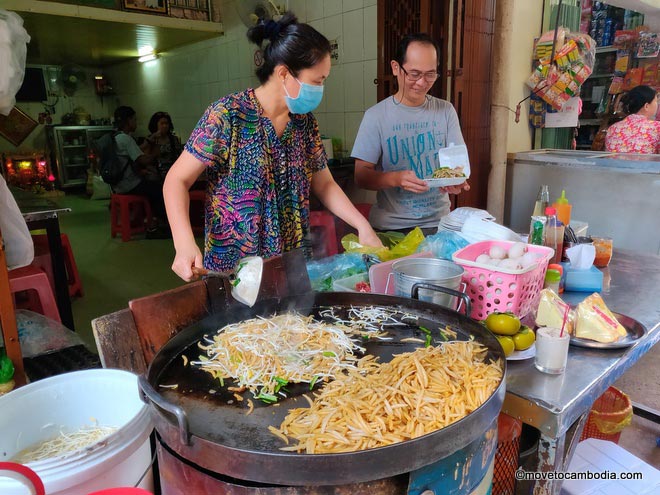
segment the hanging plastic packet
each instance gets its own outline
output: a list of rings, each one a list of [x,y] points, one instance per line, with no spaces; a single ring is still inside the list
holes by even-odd
[[[547,216],[532,216],[531,220],[529,238],[529,243],[535,245],[544,245],[544,233],[547,220]]]

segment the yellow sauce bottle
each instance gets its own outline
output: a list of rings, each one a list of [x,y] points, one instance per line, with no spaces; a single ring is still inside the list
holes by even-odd
[[[557,198],[553,206],[556,210],[557,219],[562,222],[566,226],[570,224],[570,221],[572,205],[570,204],[565,195],[565,190],[562,190],[561,197]]]

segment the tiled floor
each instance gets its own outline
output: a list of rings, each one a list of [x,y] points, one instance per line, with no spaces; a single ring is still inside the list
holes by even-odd
[[[108,200],[92,201],[83,196],[67,196],[57,200],[62,204],[72,208],[72,212],[61,216],[61,229],[69,235],[85,291],[85,297],[74,299],[73,308],[76,329],[90,348],[95,348],[90,322],[93,318],[125,308],[130,299],[159,292],[184,283],[169,269],[175,252],[171,240],[145,240],[142,236],[126,243],[110,238]],[[622,377],[615,385],[628,394],[631,399],[654,409],[660,410],[660,345],[657,345]],[[660,467],[660,447],[656,447],[656,440],[660,435],[660,426],[635,416],[632,425],[624,430],[619,443],[622,447],[653,466]]]

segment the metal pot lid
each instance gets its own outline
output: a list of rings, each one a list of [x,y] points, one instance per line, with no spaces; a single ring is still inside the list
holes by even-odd
[[[482,436],[501,409],[505,393],[504,378],[506,363],[502,349],[495,337],[477,322],[441,306],[417,300],[383,295],[354,293],[310,293],[308,297],[295,297],[261,301],[251,308],[236,305],[229,311],[211,316],[182,331],[161,348],[149,367],[146,378],[141,376],[141,388],[151,403],[157,430],[167,445],[180,456],[206,469],[235,478],[263,483],[289,485],[328,485],[361,482],[385,478],[412,471],[448,456]],[[268,431],[268,426],[279,426],[290,409],[308,406],[302,395],[310,390],[307,384],[287,385],[290,397],[280,401],[278,405],[267,405],[253,399],[254,411],[247,416],[245,404],[235,400],[232,393],[203,371],[183,364],[183,354],[189,359],[197,359],[200,353],[197,344],[205,334],[214,334],[224,325],[249,319],[258,315],[266,317],[292,310],[321,319],[319,311],[332,306],[338,316],[357,306],[376,306],[416,315],[419,321],[403,326],[391,326],[387,328],[391,341],[372,340],[363,345],[367,353],[379,356],[382,363],[390,361],[393,355],[415,350],[420,344],[400,341],[404,338],[425,336],[420,326],[435,332],[447,325],[458,334],[456,340],[474,340],[488,348],[487,359],[498,360],[503,363],[503,377],[494,393],[484,404],[464,418],[446,427],[418,438],[378,448],[339,454],[302,454],[281,451],[282,441]],[[436,332],[434,345],[440,345],[442,340]],[[177,389],[160,387],[177,383]]]

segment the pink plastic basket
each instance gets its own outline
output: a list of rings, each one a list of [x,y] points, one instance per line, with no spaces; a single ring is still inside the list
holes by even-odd
[[[491,312],[511,312],[522,318],[535,308],[538,302],[549,260],[554,255],[554,250],[545,246],[527,245],[527,251],[540,255],[537,264],[522,270],[505,270],[475,262],[476,258],[481,254],[488,253],[491,247],[495,245],[500,246],[507,250],[515,243],[510,241],[483,241],[469,245],[453,254],[453,261],[465,269],[462,279],[467,285],[466,292],[472,303],[471,317],[478,320],[484,320]]]

